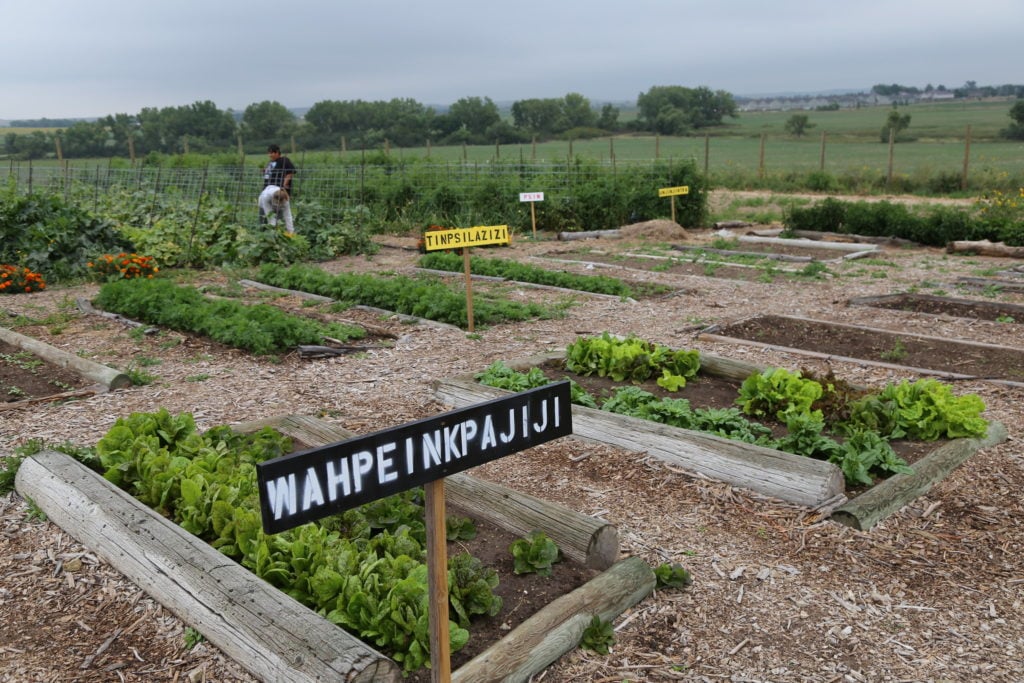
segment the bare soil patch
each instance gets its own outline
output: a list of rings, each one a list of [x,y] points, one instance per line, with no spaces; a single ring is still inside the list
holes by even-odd
[[[763,314],[715,328],[713,332],[718,335],[789,348],[804,349],[821,353],[980,377],[1019,381],[1024,379],[1024,350],[1001,347],[979,347],[944,339],[929,339],[892,332],[835,325],[826,322]]]
[[[0,342],[0,403],[11,403],[28,399],[41,398],[85,387],[90,383],[74,372],[54,365],[35,356],[31,353],[18,348],[4,342]]]
[[[849,304],[870,306],[901,311],[951,316],[979,320],[986,320],[1020,324],[1024,322],[1024,306],[1010,303],[978,301],[920,294],[900,294],[851,300]]]

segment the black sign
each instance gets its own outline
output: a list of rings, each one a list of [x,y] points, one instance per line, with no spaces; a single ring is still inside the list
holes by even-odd
[[[409,489],[572,433],[572,419],[569,381],[563,381],[442,414],[365,436],[299,452],[257,464],[257,470],[263,527],[266,534],[276,533],[381,498]]]

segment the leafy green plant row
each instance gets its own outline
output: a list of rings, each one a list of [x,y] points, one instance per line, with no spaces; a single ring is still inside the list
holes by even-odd
[[[370,274],[344,273],[333,275],[314,267],[299,265],[285,267],[274,264],[266,264],[258,272],[255,279],[270,285],[327,296],[346,303],[372,306],[399,313],[464,327],[468,325],[465,292],[453,291],[446,283],[435,278],[398,276],[382,277]],[[556,315],[555,311],[537,304],[512,302],[507,300],[476,295],[473,302],[475,323],[480,326],[539,318],[550,318]]]
[[[639,291],[619,279],[600,275],[583,275],[540,268],[508,259],[486,258],[470,256],[470,269],[473,274],[505,278],[513,281],[559,287],[582,291],[626,297],[663,293],[669,289],[665,286],[641,284]],[[464,267],[463,257],[456,254],[433,252],[420,257],[419,267],[452,272],[461,272]]]
[[[637,386],[621,387],[601,403],[570,378],[573,403],[689,429],[837,463],[850,484],[873,484],[873,474],[883,475],[909,471],[905,462],[892,450],[889,440],[903,438],[922,441],[984,435],[989,424],[981,415],[985,406],[977,395],[954,396],[949,386],[932,378],[889,385],[878,392],[852,392],[844,383],[831,381],[824,383],[781,368],[770,368],[748,377],[741,386],[733,409],[692,408],[688,400],[679,398],[658,398]],[[548,383],[548,378],[538,367],[519,373],[498,360],[476,378],[482,383],[516,392]],[[597,373],[619,381],[643,382],[650,374],[602,373],[597,364],[586,366],[569,362],[568,350],[566,367],[582,376]],[[776,420],[787,428],[785,436],[777,437],[763,423],[745,418]],[[569,349],[585,348],[608,337],[578,339]],[[633,339],[639,349],[646,343]],[[678,389],[670,387],[659,381],[670,392]],[[826,430],[836,435],[837,440],[826,434]]]
[[[320,344],[326,336],[344,341],[362,338],[367,333],[360,327],[335,323],[324,324],[310,319],[289,314],[268,304],[247,305],[227,299],[208,299],[191,286],[179,286],[168,280],[159,279],[110,281],[102,286],[93,303],[99,307],[140,321],[181,331],[204,335],[218,342],[259,354],[283,352],[302,344]]]
[[[924,214],[916,214],[903,205],[885,201],[877,202],[849,202],[828,198],[815,205],[806,207],[789,207],[784,218],[786,230],[808,230],[902,238],[930,246],[944,246],[955,240],[981,240],[1002,241],[1009,245],[1024,246],[1024,202],[998,193],[980,200],[976,211],[950,207],[934,207]]]
[[[238,435],[225,426],[198,433],[192,417],[186,412],[175,416],[162,409],[155,413],[136,413],[120,419],[96,445],[94,465],[103,476],[281,590],[367,642],[385,650],[409,672],[424,666],[429,658],[428,591],[421,489],[385,498],[322,521],[270,536],[262,532],[255,468],[256,463],[290,452],[289,439],[268,427],[251,435]],[[449,559],[450,627],[452,651],[460,649],[469,639],[468,627],[473,616],[497,614],[502,600],[492,592],[499,582],[495,572],[464,552]]]

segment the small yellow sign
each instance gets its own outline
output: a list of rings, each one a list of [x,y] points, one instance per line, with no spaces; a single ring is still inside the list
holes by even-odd
[[[689,186],[678,186],[674,187],[662,188],[658,190],[659,197],[666,197],[680,195],[685,195],[689,194]]]
[[[423,234],[425,251],[499,244],[510,244],[509,230],[507,225],[499,225],[497,226],[478,226],[467,228],[428,231]]]

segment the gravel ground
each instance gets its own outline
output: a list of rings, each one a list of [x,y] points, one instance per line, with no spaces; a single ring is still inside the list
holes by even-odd
[[[681,471],[637,453],[566,439],[477,468],[473,473],[604,518],[619,526],[623,554],[682,564],[694,573],[694,585],[685,591],[658,591],[616,620],[616,645],[608,656],[575,650],[533,679],[537,681],[1024,681],[1024,567],[1021,562],[1021,389],[969,379],[956,384],[956,392],[976,392],[987,402],[987,416],[1007,425],[1011,439],[977,454],[944,481],[868,533],[839,526],[808,511]],[[851,297],[915,290],[979,298],[981,293],[956,292],[952,281],[1016,265],[1003,259],[948,255],[934,249],[884,249],[877,257],[830,267],[838,276],[812,281],[777,278],[771,283],[618,269],[601,273],[674,285],[677,295],[633,302],[504,284],[491,286],[520,301],[571,302],[564,317],[478,330],[478,335],[401,322],[361,311],[346,311],[343,317],[387,327],[400,336],[394,347],[330,359],[258,358],[173,332],[138,338],[116,322],[70,314],[74,297],[92,295],[93,285],[3,298],[0,309],[52,321],[18,331],[111,365],[141,367],[159,378],[154,383],[71,402],[0,412],[0,455],[31,439],[92,444],[122,415],[159,408],[193,412],[201,428],[290,413],[316,415],[362,434],[447,410],[432,394],[433,379],[483,369],[487,364],[563,348],[580,334],[631,333],[677,348],[695,348],[757,364],[825,367],[791,352],[698,340],[699,328],[768,311],[1024,348],[1022,325],[845,305]],[[185,624],[55,526],[34,516],[30,505],[15,495],[0,499],[0,681],[250,681],[251,676],[208,644],[185,648]],[[623,238],[590,240],[589,247],[624,251],[662,245],[669,240],[708,241],[710,232],[686,232],[663,222],[623,230]],[[416,259],[412,239],[389,238],[378,255],[323,263],[328,270],[409,270]],[[910,373],[851,362],[831,362],[834,373],[856,384],[873,385],[914,376]],[[535,260],[564,243],[523,241],[492,255]],[[1024,304],[1021,294],[1002,294],[998,300]],[[224,283],[221,274],[199,275],[198,279]],[[593,273],[593,267],[561,264],[564,268]]]

